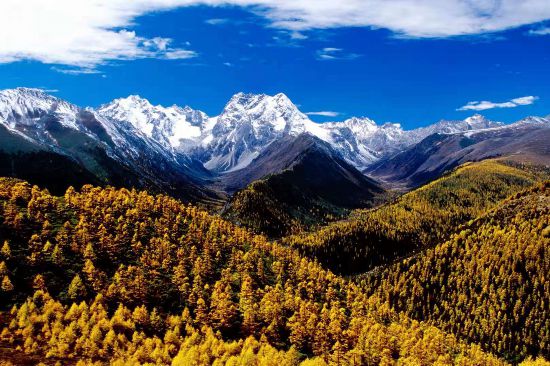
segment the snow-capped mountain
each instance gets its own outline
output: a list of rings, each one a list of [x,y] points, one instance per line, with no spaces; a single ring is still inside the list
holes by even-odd
[[[550,138],[550,118],[529,117],[514,123],[506,125],[492,123],[483,123],[480,129],[464,129],[460,131],[446,134],[442,133],[431,134],[420,142],[395,155],[379,161],[371,165],[366,169],[365,173],[372,177],[396,187],[409,188],[417,187],[466,162],[473,161],[478,161],[491,158],[504,158],[508,160],[533,163],[539,165],[549,166],[550,158],[550,146],[547,142]]]
[[[513,128],[515,127],[530,126],[548,126],[550,123],[550,116],[544,117],[533,116],[529,116],[514,123],[510,125],[509,126],[509,127]]]
[[[79,128],[75,121],[79,108],[72,104],[50,95],[39,89],[27,88],[18,88],[16,89],[9,89],[0,91],[0,118],[9,126],[13,128],[24,125],[30,126],[34,126],[39,118],[46,113],[50,113],[59,116],[65,126],[72,128]]]
[[[95,176],[98,182],[125,185],[131,180],[133,186],[149,187],[158,191],[169,192],[188,198],[197,192],[201,193],[210,173],[196,160],[170,147],[169,143],[182,134],[178,131],[181,119],[176,119],[176,113],[187,116],[185,121],[193,121],[197,124],[202,115],[188,109],[174,107],[168,109],[160,116],[154,113],[139,115],[136,108],[127,107],[128,117],[123,120],[116,119],[109,114],[113,110],[108,108],[106,113],[89,108],[82,108],[45,93],[39,89],[20,88],[0,91],[0,126],[7,130],[8,136],[0,129],[0,138],[9,139],[10,143],[3,146],[0,152],[11,154],[21,152],[20,146],[25,145],[27,154],[31,151],[39,151],[69,159],[90,175]],[[153,124],[153,116],[158,122],[158,126],[149,129],[138,123]],[[163,138],[166,134],[163,128],[172,132],[172,140]],[[144,106],[151,105],[143,101]],[[188,187],[194,187],[190,193]],[[171,126],[171,118],[175,120]],[[16,138],[24,139],[24,143]],[[177,127],[170,130],[173,125]],[[117,108],[117,112],[123,109]]]
[[[166,148],[176,148],[186,142],[195,140],[201,136],[201,129],[206,123],[208,116],[203,112],[194,110],[187,106],[181,107],[175,105],[170,107],[154,106],[147,100],[136,95],[132,95],[128,97],[117,99],[108,104],[102,105],[96,113],[113,121],[128,122],[135,128],[149,138],[156,141]]]
[[[310,120],[283,94],[278,94],[274,96],[238,93],[231,98],[220,115],[210,120],[203,130],[200,142],[193,150],[193,155],[204,163],[207,169],[217,172],[223,172],[234,171],[246,167],[264,149],[275,140],[287,135],[297,135],[306,132],[318,135],[322,129],[316,124]]]
[[[79,107],[45,93],[41,89],[21,88],[0,91],[0,123],[13,132],[25,137],[38,143],[54,143],[51,136],[47,130],[47,126],[48,120],[43,118],[48,115],[57,118],[62,126],[81,131],[84,129],[76,122],[79,111]]]
[[[125,158],[133,156],[141,147],[165,155],[166,151],[153,140],[145,140],[140,132],[132,127],[128,122],[116,123],[111,119],[91,109],[84,109],[46,93],[39,89],[23,88],[0,91],[0,122],[10,130],[23,136],[39,145],[62,149],[65,142],[59,132],[64,129],[68,132],[73,131],[81,133],[105,147],[110,155]]]
[[[391,123],[386,123],[382,125],[378,125],[371,119],[354,117],[341,122],[332,122],[321,125],[329,131],[328,138],[323,139],[322,136],[317,136],[332,145],[347,161],[359,169],[369,165],[386,155],[390,155],[400,150],[411,143],[406,134],[399,124]]]
[[[194,157],[203,162],[207,169],[220,173],[234,171],[244,168],[264,150],[268,145],[284,136],[296,136],[302,133],[309,133],[330,144],[347,161],[361,170],[380,159],[394,154],[416,143],[433,133],[455,133],[461,131],[493,127],[501,124],[486,120],[481,116],[477,115],[463,121],[443,121],[428,127],[409,131],[403,130],[400,124],[394,123],[377,124],[370,119],[354,117],[344,121],[319,124],[312,121],[295,106],[286,95],[281,93],[274,96],[238,93],[232,97],[219,116],[208,119],[201,129],[201,135],[197,142],[183,142],[180,148],[191,152]]]
[[[480,115],[475,115],[462,121],[442,121],[430,126],[413,130],[403,130],[400,124],[394,123],[377,124],[370,119],[354,117],[341,122],[317,123],[313,122],[294,105],[287,96],[281,93],[274,96],[238,93],[232,97],[219,116],[208,119],[201,129],[201,136],[198,142],[184,143],[181,148],[192,153],[194,157],[203,162],[206,168],[217,173],[230,172],[245,168],[271,143],[285,136],[296,136],[302,133],[309,133],[330,144],[345,160],[361,170],[381,159],[395,154],[417,143],[433,133],[443,133],[447,134],[465,131],[499,127],[502,123],[489,121]]]
[[[489,128],[495,128],[504,126],[503,122],[494,122],[487,119],[483,116],[479,114],[476,114],[463,120],[454,121],[442,120],[430,126],[418,129],[417,131],[423,131],[427,135],[434,133],[440,133],[449,134],[462,132],[476,130],[481,130]]]
[[[135,96],[116,100],[97,109],[97,115],[123,123],[128,122],[152,140],[156,141],[167,149],[188,155],[202,162],[207,169],[216,173],[225,173],[245,168],[269,145],[285,136],[296,136],[303,133],[309,133],[330,144],[347,161],[356,167],[361,169],[386,156],[394,154],[415,143],[433,132],[427,129],[423,131],[404,131],[399,124],[389,123],[380,126],[368,118],[351,118],[345,121],[320,124],[312,121],[295,106],[286,95],[281,93],[273,96],[262,94],[249,94],[239,93],[233,96],[218,116],[209,118],[205,113],[189,108],[154,106],[145,99]],[[444,130],[443,126],[435,130]]]
[[[34,143],[71,156],[75,151],[80,152],[73,142],[74,135],[67,136],[67,131],[79,134],[87,150],[94,146],[104,150],[106,155],[138,172],[145,171],[152,178],[163,180],[163,176],[153,177],[159,170],[200,180],[215,175],[238,171],[245,168],[269,146],[280,139],[305,133],[310,134],[325,142],[348,163],[363,171],[374,163],[395,155],[413,146],[433,134],[472,134],[488,130],[518,128],[526,126],[550,126],[549,118],[530,117],[510,125],[490,121],[478,114],[460,121],[443,120],[428,126],[412,130],[405,130],[397,123],[376,124],[372,119],[355,117],[339,122],[315,123],[297,108],[287,96],[281,93],[276,95],[238,93],[231,98],[218,116],[210,117],[203,112],[188,107],[152,105],[148,100],[135,95],[115,100],[96,109],[82,108],[50,95],[38,89],[19,88],[0,91],[0,124],[13,133]]]
[[[379,160],[394,155],[419,142],[428,136],[436,133],[449,134],[472,130],[479,130],[503,126],[501,122],[492,122],[479,115],[475,115],[462,121],[451,121],[443,120],[429,126],[410,130],[404,130],[399,123],[386,123],[379,125],[369,118],[351,118],[342,122],[325,123],[319,126],[329,131],[328,138],[319,137],[332,145],[344,158],[358,169],[362,170]]]

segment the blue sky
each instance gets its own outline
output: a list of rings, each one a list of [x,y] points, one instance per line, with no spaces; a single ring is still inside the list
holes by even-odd
[[[517,21],[512,26],[495,22],[494,30],[477,29],[411,28],[393,25],[386,27],[370,24],[368,19],[360,26],[352,17],[347,24],[279,25],[277,16],[250,7],[228,6],[173,6],[167,9],[139,10],[102,28],[132,40],[131,48],[117,43],[112,49],[87,51],[80,56],[78,45],[50,51],[0,50],[0,88],[23,86],[44,88],[78,105],[97,106],[118,97],[139,94],[155,104],[186,104],[212,115],[218,114],[231,96],[238,91],[273,94],[283,91],[304,112],[334,112],[332,116],[310,115],[315,121],[340,120],[353,116],[367,116],[380,123],[388,121],[401,123],[406,129],[432,123],[440,119],[462,119],[478,112],[492,119],[510,122],[529,115],[550,115],[550,31],[543,17]],[[99,43],[110,43],[108,35],[100,34]],[[0,28],[0,40],[10,35]],[[468,110],[457,110],[470,103]]]

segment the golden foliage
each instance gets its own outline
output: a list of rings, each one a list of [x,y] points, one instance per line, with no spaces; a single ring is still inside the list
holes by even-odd
[[[550,284],[548,277],[550,270],[550,238],[543,233],[550,225],[550,180],[525,192],[518,194],[507,200],[487,214],[474,221],[447,241],[410,258],[406,259],[384,269],[365,276],[363,286],[386,300],[397,310],[402,310],[416,319],[428,320],[448,331],[480,344],[486,349],[514,360],[519,356],[536,355],[550,356],[550,320],[549,316]]]
[[[330,224],[316,231],[284,238],[282,243],[297,248],[302,253],[317,260],[337,273],[349,274],[366,272],[376,266],[390,263],[396,259],[413,253],[446,240],[453,233],[461,230],[461,226],[492,208],[501,200],[530,186],[548,176],[548,172],[532,168],[508,165],[498,161],[489,160],[481,162],[465,164],[449,174],[398,198],[392,203],[370,210],[357,210],[348,219]]]
[[[11,256],[6,259],[6,271],[11,272],[15,290],[2,297],[2,305],[20,304],[2,316],[10,319],[1,338],[27,353],[53,359],[79,360],[80,364],[110,361],[113,365],[150,363],[193,365],[230,364],[297,365],[304,360],[308,365],[419,364],[500,365],[504,362],[433,327],[398,314],[374,297],[368,297],[360,287],[323,269],[316,263],[300,256],[296,251],[267,241],[204,211],[165,196],[154,196],[134,190],[84,187],[80,193],[70,189],[60,199],[20,181],[0,179],[0,239],[9,241]]]

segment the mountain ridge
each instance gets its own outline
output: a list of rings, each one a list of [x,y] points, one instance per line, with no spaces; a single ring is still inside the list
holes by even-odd
[[[367,168],[364,172],[374,178],[385,182],[395,187],[403,187],[408,188],[417,187],[462,164],[469,161],[476,161],[498,157],[503,157],[522,162],[530,162],[547,166],[550,159],[550,148],[547,143],[550,136],[550,125],[547,119],[530,117],[506,126],[448,134],[434,134],[430,135],[417,144],[387,159],[383,159]]]
[[[215,198],[218,194],[205,189],[211,174],[198,162],[183,154],[166,149],[157,141],[146,136],[126,121],[114,121],[97,113],[92,109],[79,107],[35,89],[17,89],[0,91],[0,124],[5,127],[7,135],[4,139],[12,140],[11,144],[2,146],[2,152],[7,155],[5,161],[29,161],[28,152],[45,151],[53,158],[60,161],[68,159],[96,177],[91,183],[148,188],[155,192],[168,192],[187,201]],[[37,167],[36,175],[50,175],[46,168]],[[61,178],[52,176],[48,186],[64,182],[53,182]],[[65,189],[74,182],[65,182]]]
[[[39,89],[19,88],[0,91],[0,122],[18,143],[10,143],[1,150],[11,156],[15,145],[28,146],[70,159],[99,178],[94,183],[103,182],[110,183],[116,171],[125,171],[133,175],[131,186],[154,188],[158,192],[169,192],[186,200],[194,200],[195,196],[221,199],[218,182],[227,177],[249,174],[256,161],[274,143],[305,134],[313,136],[329,146],[348,164],[374,178],[394,184],[387,176],[372,173],[374,168],[391,161],[404,152],[420,148],[426,139],[457,139],[459,134],[464,141],[490,139],[492,134],[519,134],[528,129],[550,127],[550,119],[541,117],[529,117],[510,125],[491,121],[477,114],[460,121],[442,120],[434,124],[406,131],[398,123],[377,124],[367,117],[354,117],[338,122],[315,123],[283,93],[274,95],[237,93],[228,102],[219,115],[213,117],[190,107],[152,105],[147,99],[135,95],[116,99],[97,108],[83,108],[51,95]],[[469,159],[466,153],[465,158],[452,164],[439,164],[434,174],[425,174],[424,181]],[[265,169],[256,169],[266,175],[281,173],[281,169],[267,163]],[[231,191],[242,189],[248,182],[239,186],[233,185]],[[431,149],[446,156],[445,150]],[[450,147],[449,154],[458,149]]]
[[[363,170],[366,166],[395,154],[435,133],[449,134],[490,128],[507,127],[503,123],[490,121],[477,114],[460,121],[442,120],[430,125],[406,131],[397,123],[385,123],[380,125],[367,117],[352,117],[343,121],[319,123],[313,122],[282,92],[272,96],[264,94],[248,94],[240,92],[231,98],[218,116],[210,117],[205,113],[187,106],[182,107],[175,105],[168,107],[151,104],[147,99],[134,95],[116,99],[97,108],[84,108],[95,115],[110,120],[113,126],[124,122],[134,127],[134,133],[139,133],[158,143],[166,150],[175,154],[182,153],[200,161],[208,170],[218,173],[238,170],[248,165],[270,143],[286,135],[296,135],[307,132],[332,145],[341,155],[358,169]],[[78,107],[36,89],[17,88],[3,91],[12,94],[24,91],[31,91],[35,94],[42,93],[42,99],[54,99],[64,106],[69,105],[73,110]],[[74,118],[63,120],[74,128]],[[531,117],[540,120],[549,121],[541,117]]]
[[[337,154],[329,144],[310,134],[304,133],[297,136],[287,136],[267,147],[247,168],[223,175],[220,182],[226,191],[233,195],[222,212],[224,216],[271,237],[281,237],[291,232],[330,221],[336,218],[341,217],[351,209],[371,207],[385,198],[385,189],[375,181],[367,177]]]

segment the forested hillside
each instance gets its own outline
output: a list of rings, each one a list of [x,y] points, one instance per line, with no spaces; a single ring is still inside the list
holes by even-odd
[[[147,363],[183,365],[298,365],[376,365],[413,364],[501,365],[505,363],[475,346],[462,343],[452,335],[398,314],[374,297],[369,297],[356,285],[323,269],[291,249],[282,247],[198,209],[164,196],[152,196],[144,192],[86,187],[79,192],[69,189],[63,197],[54,197],[38,188],[17,180],[3,179],[0,183],[1,297],[3,330],[1,334],[2,349],[14,349],[11,353],[1,353],[2,357],[12,357],[18,352],[37,358],[48,364],[92,364],[140,364]]]
[[[365,276],[363,284],[372,292],[387,300],[392,307],[404,311],[415,319],[429,320],[449,331],[482,345],[487,349],[513,360],[526,355],[540,354],[548,358],[550,354],[550,289],[548,279],[550,269],[550,180],[525,192],[516,194],[486,215],[472,222],[449,240],[420,254]]]
[[[273,179],[268,178],[253,182],[245,188],[237,192],[233,195],[223,211],[223,216],[230,221],[242,226],[246,227],[255,232],[264,234],[270,237],[278,237],[302,231],[306,223],[310,223],[314,220],[319,223],[326,222],[326,211],[323,207],[305,198],[298,201],[299,210],[293,210],[286,204],[277,199],[271,183]],[[300,194],[294,194],[294,199]],[[285,187],[286,192],[290,187]]]
[[[302,253],[311,258],[315,258],[325,266],[338,273],[349,274],[366,272],[376,266],[390,263],[396,259],[446,240],[464,224],[484,213],[500,201],[549,176],[548,170],[527,165],[520,165],[494,160],[466,164],[438,179],[416,190],[401,196],[392,203],[370,210],[357,210],[346,220],[335,222],[312,232],[290,236],[281,240],[284,244],[297,248]]]
[[[227,203],[222,213],[223,217],[256,233],[262,234],[274,239],[319,228],[329,223],[349,215],[350,210],[323,200],[314,195],[305,193],[303,189],[292,184],[292,180],[287,179],[287,173],[274,176],[253,182],[245,188],[235,193]],[[376,199],[382,201],[384,195],[380,193]]]

